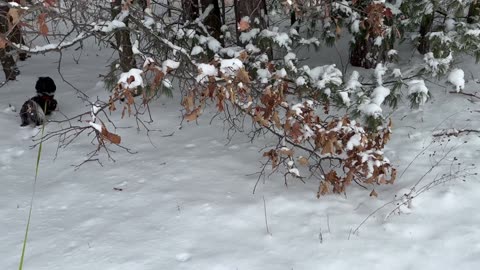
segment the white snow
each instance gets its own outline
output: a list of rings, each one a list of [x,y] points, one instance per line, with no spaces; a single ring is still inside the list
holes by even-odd
[[[359,106],[359,109],[363,114],[377,118],[377,117],[381,117],[382,113],[382,108],[378,105],[375,103],[370,103],[366,104],[363,104]]]
[[[207,82],[209,76],[217,76],[218,72],[217,68],[215,66],[208,64],[198,64],[197,66],[199,74],[198,74],[196,78],[197,82]]]
[[[383,85],[383,77],[388,69],[389,68],[385,67],[382,63],[380,63],[375,67],[374,74],[374,75],[378,85],[380,86]]]
[[[162,62],[162,71],[165,73],[167,73],[168,70],[174,70],[179,68],[180,64],[181,63],[170,59],[168,59]]]
[[[464,178],[449,178],[449,182],[439,180],[442,175],[470,168],[469,173],[476,173],[480,140],[474,133],[434,141],[432,135],[437,130],[479,129],[474,105],[464,96],[452,95],[436,83],[429,85],[435,97],[434,105],[425,104],[420,111],[411,111],[406,101],[389,114],[393,122],[392,139],[382,153],[398,168],[398,180],[392,185],[366,185],[367,191],[352,181],[345,194],[317,197],[318,179],[308,179],[309,172],[298,164],[259,182],[256,192],[252,193],[261,162],[265,162],[258,150],[279,143],[277,139],[263,136],[251,142],[239,133],[228,141],[222,120],[209,121],[216,111],[207,109],[197,124],[180,124],[179,91],[173,91],[174,98],[161,97],[150,105],[154,122],[147,125],[154,131],[137,130],[135,117],[121,119],[119,110],[107,115],[117,124],[117,130],[106,121],[108,130],[121,136],[125,146],[139,153],[129,154],[118,148],[111,153],[116,162],[108,161],[105,151],[98,154],[103,166],[89,161],[77,170],[72,166],[81,163],[94,148],[91,135],[83,134],[67,148],[57,149],[58,140],[47,140],[43,145],[26,253],[24,269],[53,270],[107,269],[111,270],[204,269],[221,270],[319,269],[400,270],[477,269],[480,262],[480,214],[477,206],[480,190],[479,176],[466,174]],[[34,55],[25,62],[18,62],[21,73],[17,81],[10,82],[0,88],[0,182],[0,269],[18,269],[29,206],[38,147],[30,148],[39,137],[39,128],[19,127],[18,108],[35,92],[34,85],[38,76],[51,76],[56,82],[59,111],[50,116],[50,120],[60,120],[87,112],[84,122],[70,122],[74,125],[89,127],[91,105],[76,98],[76,91],[62,80],[57,70],[58,54]],[[91,42],[83,44],[86,52],[65,50],[61,70],[67,80],[94,99],[106,99],[109,93],[98,80],[98,74],[106,74],[112,50],[94,50]],[[429,93],[423,79],[409,83],[409,93]],[[215,65],[197,65],[203,76],[219,76]],[[461,64],[464,72],[478,74],[478,68],[470,58]],[[313,64],[329,63],[329,53],[311,55]],[[47,133],[71,125],[51,122],[44,127]],[[284,172],[297,173],[305,178],[305,183],[288,175],[286,188]],[[453,150],[430,174],[426,173],[449,149]],[[374,102],[364,108],[373,114],[381,112]],[[360,141],[354,135],[346,144],[353,149]],[[376,152],[360,156],[367,161]],[[368,196],[374,188],[378,197]],[[9,104],[17,108],[16,114],[9,108]],[[410,189],[419,181],[415,193]],[[306,71],[303,76],[308,80],[312,79]],[[340,50],[348,56],[347,46]],[[361,70],[363,78],[371,75]],[[320,71],[314,80],[323,78]],[[176,79],[172,87],[178,87]]]
[[[212,51],[216,53],[217,52],[222,48],[221,43],[219,41],[212,37],[209,37],[207,43],[208,48]]]
[[[417,100],[420,105],[424,105],[427,100],[428,89],[425,84],[424,80],[412,80],[408,82],[408,88],[409,90],[408,95],[417,94],[419,94],[419,98],[421,98]]]
[[[371,96],[372,98],[372,102],[378,105],[382,105],[383,102],[388,95],[390,95],[390,91],[388,88],[381,86],[377,86],[373,91]]]
[[[257,71],[257,75],[261,82],[262,83],[267,83],[268,81],[272,76],[272,75],[268,69],[258,69]]]
[[[302,76],[301,76],[297,78],[295,82],[297,86],[301,86],[305,85],[306,81],[306,79]]]
[[[192,49],[191,54],[193,56],[197,55],[203,52],[204,51],[202,47],[198,46],[194,46]]]
[[[345,87],[345,90],[348,91],[355,91],[357,88],[362,86],[362,84],[358,81],[360,76],[358,72],[359,71],[353,71]]]
[[[465,87],[464,71],[461,69],[456,68],[451,71],[448,76],[448,82],[452,83],[455,87],[456,92],[458,92],[462,91]]]
[[[351,101],[348,95],[348,92],[340,91],[339,94],[342,100],[343,104],[345,104],[347,107],[351,105],[350,104]]]
[[[140,86],[143,87],[144,85],[142,76],[143,72],[142,70],[134,68],[127,72],[121,73],[118,83],[122,85],[123,88],[132,89],[134,89]]]
[[[239,69],[243,68],[243,63],[238,59],[234,58],[232,59],[222,59],[220,62],[220,70],[223,74],[230,75],[235,75]]]

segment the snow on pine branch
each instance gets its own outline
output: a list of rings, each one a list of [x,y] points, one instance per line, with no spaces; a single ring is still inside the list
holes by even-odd
[[[47,45],[37,46],[31,48],[25,45],[16,43],[12,43],[14,47],[23,51],[25,51],[31,53],[43,53],[51,51],[58,51],[72,46],[79,42],[84,40],[94,35],[91,33],[81,32],[77,37],[70,41],[63,41],[59,43],[45,44]]]

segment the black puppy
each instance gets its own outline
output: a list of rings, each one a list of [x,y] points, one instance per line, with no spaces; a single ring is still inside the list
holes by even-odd
[[[21,126],[34,125],[42,125],[46,120],[46,115],[50,115],[57,107],[57,102],[54,98],[54,94],[56,90],[56,86],[53,80],[49,77],[39,77],[36,83],[35,87],[37,95],[33,97],[29,100],[24,103],[20,111],[21,122],[22,120]]]

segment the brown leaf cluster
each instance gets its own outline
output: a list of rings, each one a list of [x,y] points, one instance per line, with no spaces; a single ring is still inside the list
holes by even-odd
[[[251,72],[247,69],[240,69],[235,76],[224,75],[221,79],[210,77],[206,83],[199,84],[189,91],[183,98],[182,105],[185,110],[184,118],[188,121],[193,121],[197,119],[207,104],[213,104],[218,112],[224,112],[227,118],[240,113],[251,117],[256,128],[265,129],[278,136],[288,144],[289,148],[282,144],[263,153],[263,157],[267,158],[273,170],[278,170],[282,165],[287,169],[300,166],[310,170],[320,169],[323,178],[319,187],[318,196],[324,195],[328,193],[345,193],[348,186],[353,182],[372,185],[391,184],[395,181],[396,171],[384,157],[382,151],[385,145],[390,140],[392,124],[391,120],[386,127],[374,133],[367,133],[359,123],[352,121],[346,116],[340,118],[329,116],[322,120],[322,112],[328,115],[329,105],[328,99],[320,98],[294,105],[289,102],[295,98],[296,92],[289,89],[297,87],[289,79],[278,78],[272,83],[266,85],[252,79]],[[295,156],[294,149],[300,149],[307,152],[306,156]],[[270,63],[264,66],[274,75],[276,66]],[[244,55],[242,59],[248,59],[248,55]],[[324,165],[330,161],[330,166]]]
[[[105,126],[103,126],[102,129],[101,134],[101,138],[110,142],[114,144],[120,144],[121,142],[121,138],[119,135],[109,132]]]
[[[383,36],[383,35],[385,28],[384,23],[385,9],[385,5],[382,3],[376,3],[374,2],[367,6],[366,11],[366,18],[364,21],[364,25],[370,35],[374,37]]]

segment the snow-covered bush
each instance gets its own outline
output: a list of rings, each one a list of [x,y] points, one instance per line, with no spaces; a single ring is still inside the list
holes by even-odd
[[[60,41],[44,46],[33,46],[30,42],[12,45],[33,53],[63,50],[93,36],[100,46],[110,46],[118,52],[118,59],[113,59],[109,75],[103,75],[112,94],[108,101],[97,101],[99,112],[119,110],[123,116],[135,116],[140,127],[149,128],[142,120],[140,111],[148,114],[151,101],[161,93],[179,92],[182,98],[183,121],[192,122],[203,116],[206,110],[215,110],[221,114],[231,130],[244,131],[254,139],[260,134],[269,134],[279,141],[278,145],[264,152],[264,169],[269,164],[276,171],[281,171],[287,176],[302,179],[309,175],[321,179],[321,195],[327,191],[344,192],[346,186],[353,181],[367,183],[393,183],[396,173],[382,151],[391,134],[391,123],[385,116],[390,107],[396,107],[404,96],[414,108],[425,105],[430,96],[426,77],[448,75],[448,80],[461,92],[465,84],[461,69],[450,71],[457,55],[464,53],[479,55],[479,33],[476,12],[461,17],[456,11],[468,10],[474,2],[470,1],[377,1],[310,1],[298,0],[274,2],[260,1],[260,10],[246,15],[250,1],[243,1],[230,12],[223,14],[218,1],[201,1],[204,6],[181,6],[194,12],[181,14],[178,2],[170,3],[151,1],[37,1],[23,8],[22,19],[37,27],[38,34],[58,37]],[[333,45],[345,32],[352,37],[350,60],[372,70],[360,72],[326,63],[307,66],[298,50],[302,46],[319,48],[322,44]],[[395,64],[401,54],[394,48],[397,40],[411,40],[421,54],[424,64],[402,72]],[[279,16],[283,18],[292,15],[295,19],[291,28],[283,24],[268,25],[268,17]],[[266,10],[273,13],[264,16]]]

